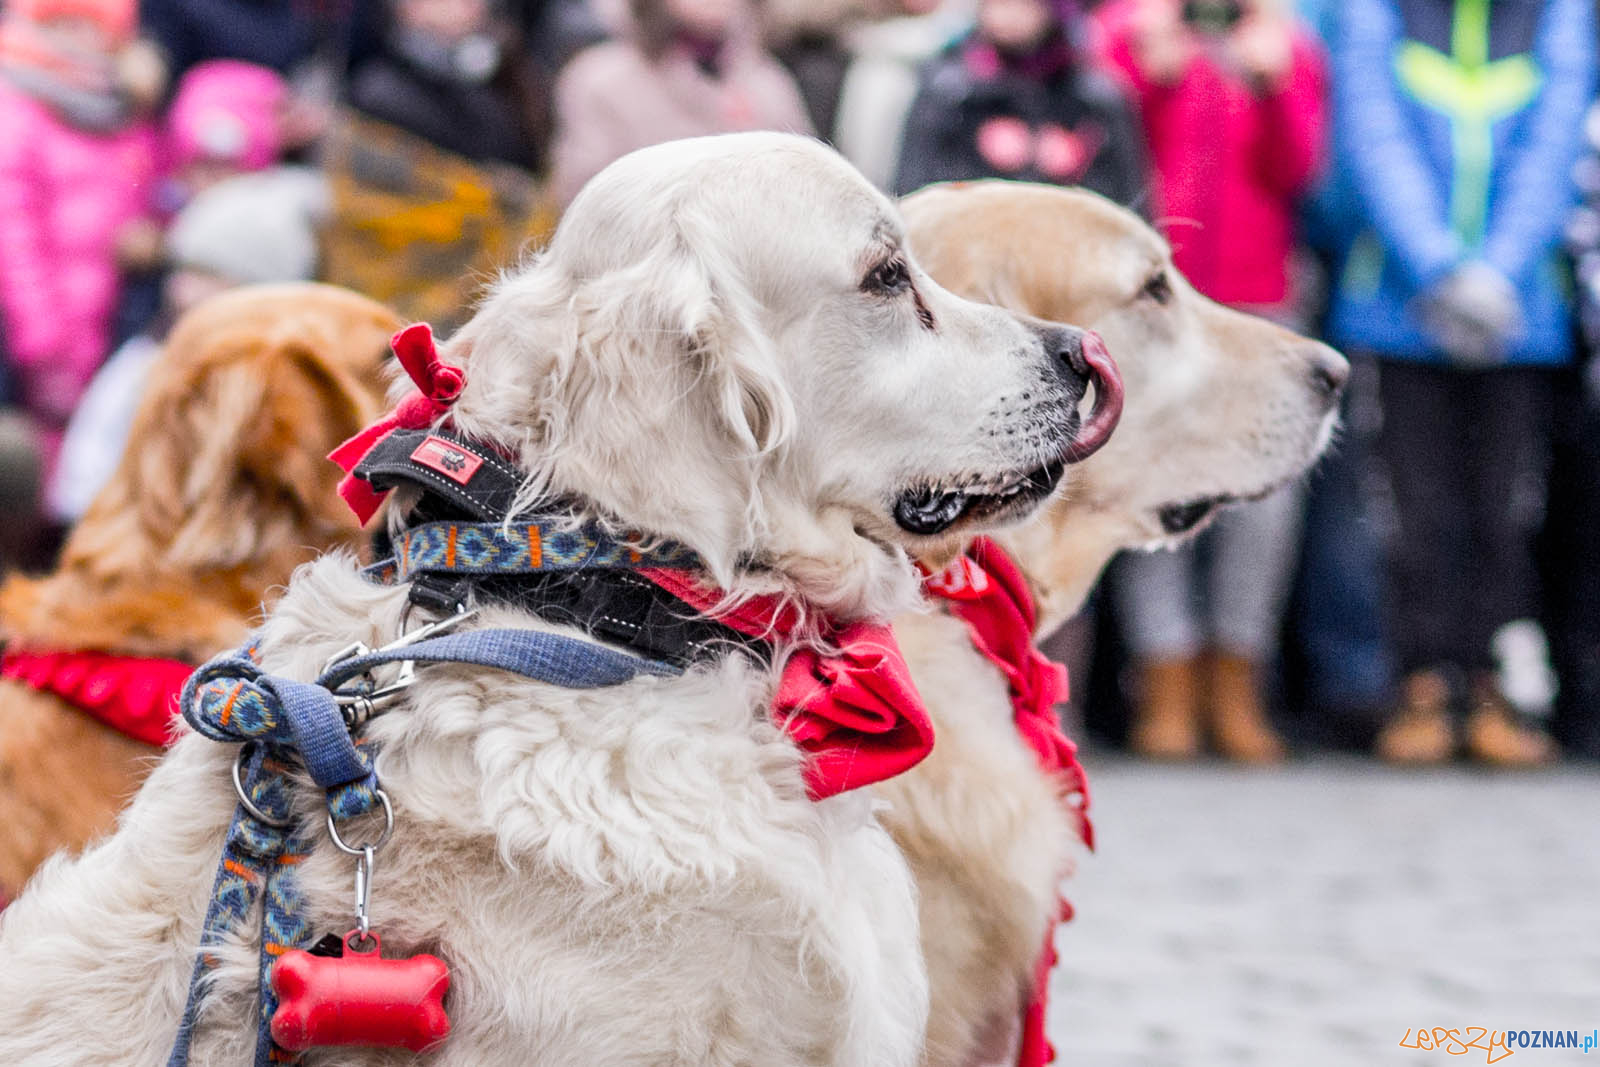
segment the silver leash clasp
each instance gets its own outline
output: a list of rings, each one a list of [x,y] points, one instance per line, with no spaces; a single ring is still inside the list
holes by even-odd
[[[386,684],[368,691],[351,693],[335,692],[334,697],[348,728],[353,730],[395,702],[415,681],[415,660],[400,661],[396,677]],[[351,643],[328,660],[323,669],[324,674],[340,663],[353,658],[398,650],[448,632],[477,615],[478,611],[463,604],[453,614],[403,633],[393,641],[374,649],[360,642]],[[361,675],[373,686],[372,674]],[[402,627],[407,616],[402,615]]]
[[[376,850],[372,845],[364,845],[361,849],[356,861],[355,874],[355,911],[357,935],[352,943],[353,948],[365,945],[369,939],[370,923],[369,909],[371,882],[373,876]]]
[[[383,809],[384,827],[376,839],[353,845],[345,841],[339,833],[334,815],[329,811],[325,822],[330,839],[340,851],[356,857],[354,889],[356,918],[358,935],[350,947],[358,948],[367,944],[371,922],[369,908],[376,853],[387,844],[394,830],[394,815],[392,805],[386,792],[380,788],[374,791]]]

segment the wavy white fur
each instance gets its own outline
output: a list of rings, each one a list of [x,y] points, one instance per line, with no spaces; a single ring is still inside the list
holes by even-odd
[[[799,752],[767,718],[773,675],[735,655],[684,674],[583,693],[461,665],[424,667],[406,703],[369,724],[396,813],[394,841],[378,855],[372,918],[389,954],[435,952],[451,965],[453,1036],[426,1061],[441,1065],[911,1065],[921,1052],[928,997],[911,876],[863,790],[814,804],[805,794]],[[622,160],[577,198],[547,253],[504,280],[444,354],[465,364],[470,382],[454,413],[459,430],[515,450],[531,475],[528,493],[559,494],[579,514],[690,545],[732,595],[771,590],[836,617],[886,616],[919,596],[892,504],[907,485],[990,481],[1035,465],[1052,443],[1004,432],[1022,393],[1047,394],[1056,382],[1038,332],[1007,313],[958,300],[908,268],[936,329],[905,299],[864,292],[862,277],[887,257],[904,256],[895,209],[830,151],[793,137],[747,135],[665,145]],[[54,859],[0,920],[0,1064],[160,1064],[176,1030],[209,889],[233,805],[228,748],[191,735],[177,742],[110,838],[77,860]],[[299,571],[263,631],[266,670],[306,680],[348,642],[387,643],[399,631],[405,592],[367,584],[351,559],[330,556]],[[191,1063],[248,1063],[255,1030],[257,927],[236,930],[204,997]],[[324,843],[299,869],[314,928],[338,933],[352,926],[350,859]],[[413,1063],[410,1054],[381,1050],[315,1050],[307,1065]],[[542,627],[531,614],[494,608],[472,625]],[[319,790],[300,780],[295,794],[306,819],[321,820]]]

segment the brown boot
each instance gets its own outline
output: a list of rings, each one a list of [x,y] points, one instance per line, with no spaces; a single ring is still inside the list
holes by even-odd
[[[1465,748],[1476,761],[1502,768],[1529,768],[1548,764],[1554,759],[1555,751],[1553,742],[1546,734],[1522,721],[1497,687],[1492,677],[1480,677],[1473,682],[1472,704],[1465,727]]]
[[[1454,753],[1455,741],[1450,715],[1451,686],[1445,676],[1435,669],[1413,672],[1403,682],[1400,707],[1380,731],[1375,743],[1375,751],[1382,760],[1396,765],[1415,766],[1440,764],[1449,760]]]
[[[1199,752],[1198,707],[1198,664],[1195,658],[1144,660],[1138,665],[1138,703],[1130,734],[1130,747],[1135,753],[1149,758],[1165,760],[1187,760],[1195,758]]]
[[[1285,754],[1285,746],[1270,722],[1262,701],[1261,672],[1257,663],[1250,658],[1217,652],[1208,660],[1210,689],[1208,711],[1211,739],[1218,753],[1229,760],[1243,763],[1262,764],[1280,762]]]

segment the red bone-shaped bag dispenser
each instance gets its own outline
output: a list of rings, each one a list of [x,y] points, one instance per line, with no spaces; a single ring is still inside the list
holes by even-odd
[[[284,954],[272,968],[271,985],[280,1002],[269,1024],[273,1040],[284,1049],[296,1052],[319,1046],[403,1047],[419,1053],[447,1038],[451,1024],[441,1001],[449,986],[449,969],[439,958],[425,954],[403,959],[380,959],[377,934],[371,934],[372,949],[361,953],[350,947],[357,930],[345,935],[343,957],[323,957],[295,949]]]

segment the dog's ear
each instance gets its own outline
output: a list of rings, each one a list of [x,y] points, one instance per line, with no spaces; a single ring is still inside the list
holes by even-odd
[[[757,476],[791,434],[795,416],[754,297],[739,285],[735,268],[691,244],[680,230],[647,243],[621,264],[588,264],[581,250],[561,244],[497,285],[475,317],[445,347],[444,358],[467,367],[467,384],[452,414],[462,432],[514,448],[530,478],[522,499],[528,502],[546,491],[586,498],[603,514],[680,537],[699,539],[693,546],[712,559],[733,559],[760,518]]]
[[[208,569],[261,571],[267,583],[282,581],[295,562],[334,545],[359,543],[359,526],[334,494],[338,472],[323,455],[377,413],[381,392],[376,351],[368,379],[321,355],[305,337],[266,338],[245,329],[227,336],[209,338],[204,356],[179,373],[159,374],[144,399],[118,472],[91,506],[68,548],[75,554],[101,553],[191,573]],[[375,334],[361,343],[381,343]]]
[[[795,417],[787,389],[783,386],[775,352],[757,321],[754,299],[733,279],[718,281],[707,277],[707,312],[684,337],[685,348],[695,362],[698,381],[707,389],[723,430],[751,456],[770,454],[788,439]]]

